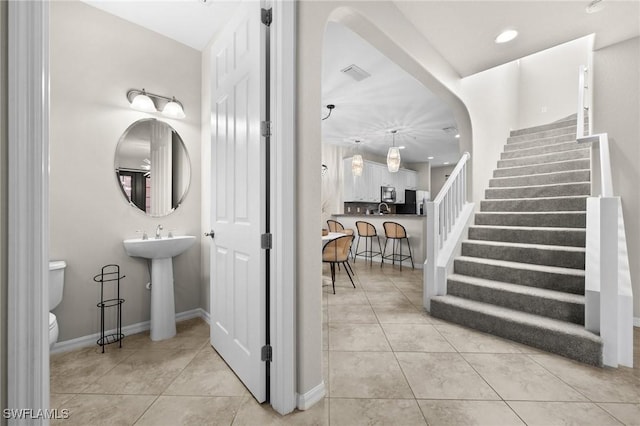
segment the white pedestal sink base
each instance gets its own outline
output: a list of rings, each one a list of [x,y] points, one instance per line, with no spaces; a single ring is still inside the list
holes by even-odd
[[[168,339],[176,335],[173,271],[172,258],[156,258],[151,260],[152,264],[151,275],[151,309],[150,332],[151,340],[155,341]]]

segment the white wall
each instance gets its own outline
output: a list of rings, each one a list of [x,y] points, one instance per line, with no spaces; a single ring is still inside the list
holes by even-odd
[[[344,208],[343,199],[343,149],[339,146],[328,144],[322,144],[322,164],[327,165],[328,169],[326,173],[321,179],[322,184],[321,189],[322,205],[322,220],[323,228],[326,228],[326,221],[331,218],[331,214],[342,213]]]
[[[479,208],[479,200],[484,199],[484,192],[488,185],[510,131],[516,127],[518,110],[518,99],[519,67],[515,61],[462,79],[462,96],[468,108],[471,118],[473,133],[473,151],[471,160],[474,165],[473,172],[474,185],[469,195]],[[432,199],[438,194],[434,188],[432,192]]]
[[[434,199],[438,194],[446,182],[447,179],[455,167],[454,165],[450,166],[431,167],[431,198]]]
[[[150,292],[144,288],[149,279],[146,260],[133,258],[125,255],[122,240],[136,236],[136,230],[143,229],[152,234],[158,224],[163,224],[165,232],[174,228],[176,234],[200,235],[200,52],[80,2],[51,2],[51,38],[50,206],[51,258],[66,260],[64,300],[54,312],[58,318],[61,341],[98,332],[99,318],[96,304],[99,300],[99,287],[91,280],[104,264],[118,263],[126,277],[122,282],[123,325],[149,320]],[[191,158],[191,187],[183,205],[166,218],[151,218],[126,203],[115,177],[114,154],[120,136],[133,121],[152,116],[167,122],[181,134]],[[197,245],[174,260],[176,312],[190,310],[199,307],[200,250]],[[130,88],[144,88],[151,92],[176,97],[184,104],[187,119],[173,120],[132,110],[125,96]]]
[[[577,105],[578,67],[589,64],[593,41],[592,36],[587,36],[520,59],[520,66],[518,104],[517,108],[518,114],[517,128],[524,128],[549,123],[576,113]]]
[[[598,50],[594,52],[594,66],[593,73],[594,83],[593,128],[595,133],[607,132],[609,136],[614,190],[615,195],[621,196],[629,254],[634,297],[634,317],[640,317],[640,264],[637,260],[640,252],[640,188],[638,184],[640,180],[640,38],[635,38]]]
[[[409,163],[405,166],[417,172],[417,188],[420,190],[426,190],[430,191],[431,185],[431,165],[428,161],[423,163]]]
[[[7,2],[0,2],[0,171],[0,291],[0,407],[5,408],[7,404],[7,346],[7,325],[6,314],[7,304],[6,299],[8,284],[7,264],[8,258],[7,245],[8,177],[8,161],[7,157],[8,139],[7,119],[8,85],[8,74],[7,70],[8,56],[7,46],[8,36]]]

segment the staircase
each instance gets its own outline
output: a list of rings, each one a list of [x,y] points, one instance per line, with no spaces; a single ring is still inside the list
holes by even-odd
[[[431,301],[431,315],[593,365],[602,365],[602,342],[600,337],[584,329],[585,249],[586,201],[590,193],[590,147],[576,143],[576,121],[573,117],[549,124],[511,132],[495,171],[475,219],[475,225],[469,228],[468,240],[463,241],[461,256],[454,259],[454,273],[447,277],[447,295],[434,297]]]

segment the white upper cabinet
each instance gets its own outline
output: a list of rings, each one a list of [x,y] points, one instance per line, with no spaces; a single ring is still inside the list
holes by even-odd
[[[353,176],[351,166],[352,158],[345,158],[343,161],[343,193],[345,202],[364,202],[379,203],[381,195],[380,188],[383,186],[390,186],[396,188],[396,204],[404,204],[405,200],[405,189],[415,190],[417,187],[417,172],[405,169],[401,169],[396,173],[390,173],[386,165],[369,161],[364,161],[363,172],[361,176]]]

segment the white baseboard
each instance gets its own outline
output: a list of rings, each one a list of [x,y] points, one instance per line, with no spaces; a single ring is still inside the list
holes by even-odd
[[[324,398],[326,392],[325,387],[324,380],[321,383],[307,392],[303,394],[297,394],[297,408],[300,410],[306,410],[310,408],[315,404]]]
[[[95,333],[93,334],[55,343],[49,354],[54,354],[66,352],[73,350],[92,346],[97,344],[96,342],[100,337],[100,333]],[[201,308],[197,308],[192,310],[177,313],[175,317],[177,322],[195,318],[202,318],[209,324],[209,314]],[[130,335],[140,333],[150,329],[150,321],[144,321],[142,322],[122,327],[123,334]],[[111,334],[116,333],[115,329],[106,331],[105,334]]]
[[[633,319],[633,323],[634,327],[640,327],[640,317],[634,317]]]

